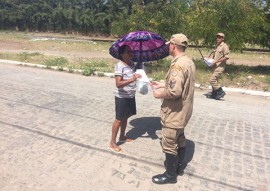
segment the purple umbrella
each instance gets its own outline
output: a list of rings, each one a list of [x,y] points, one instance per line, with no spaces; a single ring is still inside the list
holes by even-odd
[[[169,55],[168,48],[166,44],[165,45],[166,40],[158,34],[146,31],[138,31],[134,32],[131,32],[125,35],[113,43],[114,44],[110,47],[109,52],[114,58],[120,59],[118,52],[119,47],[123,45],[127,45],[132,49],[134,54],[134,58],[133,61],[138,63],[152,61],[156,60],[161,59]]]

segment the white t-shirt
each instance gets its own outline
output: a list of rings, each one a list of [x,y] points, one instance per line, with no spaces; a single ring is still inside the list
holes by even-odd
[[[135,74],[135,67],[133,61],[130,65],[126,65],[121,61],[115,65],[115,76],[120,76],[124,79],[122,80],[127,80],[133,78],[133,77]],[[117,89],[114,93],[115,96],[121,98],[131,98],[135,97],[136,89],[136,81],[135,81],[121,88],[117,88]]]

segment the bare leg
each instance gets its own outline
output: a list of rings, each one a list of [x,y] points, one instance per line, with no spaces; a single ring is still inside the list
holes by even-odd
[[[126,139],[125,134],[125,132],[127,124],[127,119],[128,118],[122,119],[120,126],[121,125],[120,135],[119,139],[121,140],[125,140]]]
[[[117,135],[121,122],[120,120],[115,119],[115,120],[112,127],[112,135],[110,143],[110,146],[114,148],[114,147],[118,147],[116,144],[116,139]]]

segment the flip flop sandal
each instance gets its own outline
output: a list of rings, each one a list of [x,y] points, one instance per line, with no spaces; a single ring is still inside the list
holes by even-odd
[[[119,153],[123,150],[119,147],[113,147],[109,145],[108,148],[110,150],[116,153]]]
[[[131,139],[126,138],[125,140],[120,140],[117,142],[122,143],[133,143],[134,141],[135,140]]]

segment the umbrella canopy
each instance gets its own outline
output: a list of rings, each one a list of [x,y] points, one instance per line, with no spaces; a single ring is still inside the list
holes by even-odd
[[[113,43],[114,44],[110,47],[109,52],[114,58],[119,59],[120,59],[118,52],[119,47],[123,45],[128,45],[132,50],[134,54],[134,58],[133,61],[141,63],[142,62],[154,61],[155,60],[161,59],[169,55],[168,48],[166,44],[165,45],[166,40],[158,34],[147,31],[138,31],[134,32],[131,32],[125,35]]]

